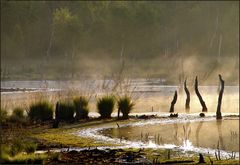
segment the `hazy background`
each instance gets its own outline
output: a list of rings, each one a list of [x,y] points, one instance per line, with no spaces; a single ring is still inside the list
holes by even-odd
[[[41,79],[63,80],[68,79],[72,80],[90,78],[110,78],[120,73],[127,77],[136,78],[166,78],[166,84],[177,84],[187,77],[191,79],[198,75],[202,84],[217,84],[219,80],[217,74],[221,72],[228,85],[239,85],[239,1],[233,1],[190,2],[184,1],[139,1],[121,1],[117,2],[105,1],[91,1],[87,2],[79,1],[1,1],[1,80],[24,80]]]

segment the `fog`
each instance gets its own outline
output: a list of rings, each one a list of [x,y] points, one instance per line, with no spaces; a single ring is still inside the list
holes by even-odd
[[[239,85],[239,2],[235,1],[194,2],[176,1],[156,1],[144,2],[118,1],[114,2],[108,1],[101,2],[55,1],[26,1],[22,2],[12,1],[1,1],[1,80],[64,80],[99,79],[112,78],[121,74],[121,78],[158,78],[165,79],[167,84],[180,85],[187,77],[190,84],[197,74],[202,85],[218,85],[218,73],[222,74],[228,85]]]

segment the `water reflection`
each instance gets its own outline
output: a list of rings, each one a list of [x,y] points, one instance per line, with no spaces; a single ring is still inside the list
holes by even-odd
[[[131,127],[123,127],[104,130],[101,132],[106,136],[110,136],[114,138],[119,138],[123,137],[131,141],[141,141],[147,144],[151,141],[156,144],[159,145],[171,144],[179,146],[183,146],[183,148],[190,148],[194,146],[199,147],[217,149],[217,145],[219,140],[219,149],[229,151],[239,152],[239,120],[235,119],[235,120],[210,121],[190,122],[183,123],[163,124],[147,125]]]
[[[217,120],[216,123],[217,123],[217,127],[219,139],[219,144],[221,149],[222,148],[224,151],[225,149],[225,147],[223,139],[222,130],[222,120]]]
[[[198,124],[196,131],[196,146],[199,147],[199,134],[203,124],[203,121],[200,121]]]

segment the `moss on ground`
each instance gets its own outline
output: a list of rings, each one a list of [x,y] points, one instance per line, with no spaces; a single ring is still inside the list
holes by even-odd
[[[65,124],[61,126],[62,127],[56,129],[50,128],[41,129],[39,128],[32,131],[31,137],[35,138],[39,140],[43,140],[49,143],[60,144],[64,146],[73,147],[97,147],[106,146],[110,147],[113,146],[117,146],[117,144],[112,144],[108,142],[97,142],[95,139],[91,138],[87,138],[76,135],[74,133],[83,129],[99,127],[110,126],[112,125],[117,126],[116,123],[120,124],[125,124],[130,122],[134,122],[135,121],[124,120],[120,120],[116,121],[115,119],[109,119],[105,120],[100,120],[87,122],[83,123],[73,124]]]

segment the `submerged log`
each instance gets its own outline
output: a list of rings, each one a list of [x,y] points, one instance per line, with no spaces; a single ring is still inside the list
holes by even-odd
[[[224,81],[219,73],[219,79],[221,84],[221,88],[219,93],[218,102],[216,114],[216,119],[222,119],[221,110],[222,98],[224,90]]]
[[[198,80],[196,75],[195,82],[195,92],[199,99],[200,103],[202,107],[202,112],[207,112],[207,108],[205,103],[204,100],[203,100],[201,95],[198,89]]]
[[[186,97],[185,109],[188,110],[190,109],[190,93],[187,87],[186,83],[187,79],[184,81],[184,88],[187,98]]]
[[[173,113],[174,111],[174,106],[177,100],[177,91],[175,91],[173,99],[171,103],[170,111],[168,112]]]

